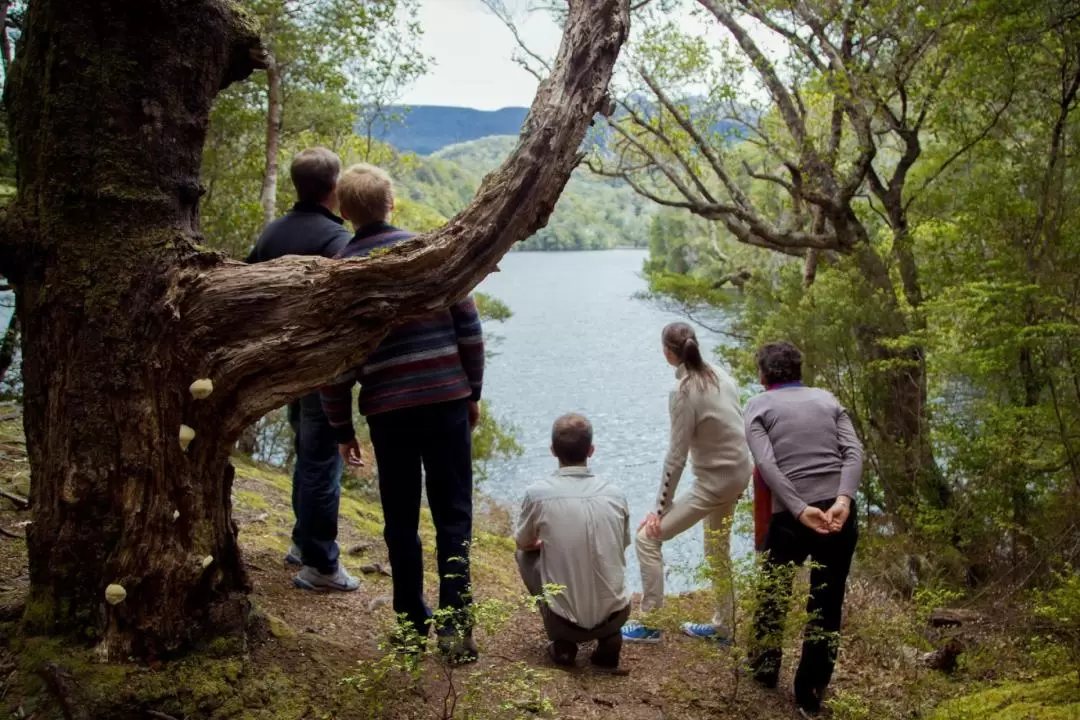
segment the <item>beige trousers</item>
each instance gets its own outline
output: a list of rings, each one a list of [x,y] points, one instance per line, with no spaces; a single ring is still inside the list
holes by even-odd
[[[701,521],[705,521],[705,556],[710,568],[715,598],[714,614],[711,622],[722,632],[730,632],[733,626],[734,596],[731,578],[730,543],[731,524],[736,504],[749,483],[749,473],[713,474],[698,470],[691,489],[675,500],[661,520],[661,538],[657,540],[646,537],[644,527],[637,533],[635,546],[641,572],[643,591],[641,605],[642,613],[662,607],[664,600],[664,572],[662,543],[688,530]]]

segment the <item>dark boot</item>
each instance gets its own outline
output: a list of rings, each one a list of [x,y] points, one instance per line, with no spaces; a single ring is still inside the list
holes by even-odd
[[[470,630],[466,631],[446,632],[440,632],[438,638],[438,647],[440,652],[451,665],[462,665],[476,662],[479,656],[478,648]]]
[[[577,644],[566,640],[556,640],[549,643],[547,647],[548,654],[553,663],[559,666],[566,667],[573,666],[577,656],[578,648]]]
[[[596,648],[592,655],[590,660],[592,664],[600,668],[607,669],[613,669],[618,668],[623,640],[621,632],[618,632],[606,638],[599,640]]]

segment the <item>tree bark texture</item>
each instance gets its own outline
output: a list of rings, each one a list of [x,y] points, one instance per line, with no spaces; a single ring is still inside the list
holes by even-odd
[[[581,0],[572,4],[554,73],[539,90],[517,148],[501,169],[489,175],[473,203],[445,227],[375,258],[344,261],[293,258],[249,266],[198,249],[199,166],[211,103],[219,90],[267,63],[255,30],[228,0],[34,0],[8,88],[12,133],[18,159],[18,191],[0,234],[0,271],[14,283],[23,338],[26,430],[34,512],[28,535],[31,589],[23,624],[33,630],[91,638],[106,658],[169,656],[222,633],[242,634],[249,612],[248,589],[230,506],[232,472],[227,455],[243,428],[270,410],[316,388],[364,357],[394,324],[451,303],[469,292],[513,245],[544,226],[579,156],[579,147],[595,114],[606,105],[606,89],[629,24],[626,0]],[[205,400],[194,400],[187,387],[199,378],[212,378],[215,391]],[[122,585],[127,597],[115,605],[104,601],[109,584]],[[182,423],[197,433],[185,452],[177,438]]]

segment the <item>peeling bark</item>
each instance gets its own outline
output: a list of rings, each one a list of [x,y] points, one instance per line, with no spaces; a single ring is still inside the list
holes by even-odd
[[[484,182],[475,201],[446,227],[373,259],[338,261],[296,258],[249,266],[198,250],[199,167],[211,103],[218,90],[268,64],[255,32],[228,0],[35,0],[7,90],[18,159],[18,193],[6,220],[0,272],[14,283],[23,336],[26,434],[30,462],[33,520],[28,532],[31,590],[23,622],[29,629],[94,639],[105,658],[169,656],[223,634],[243,635],[249,615],[248,584],[229,503],[233,474],[227,455],[243,428],[275,407],[312,390],[361,359],[395,323],[449,304],[469,292],[510,248],[545,224],[574,166],[591,118],[605,103],[607,83],[628,28],[627,0],[579,0],[571,8],[553,75],[539,90],[515,154]],[[215,392],[199,401],[188,392],[192,381],[212,379]],[[122,584],[126,598],[114,606],[105,602],[105,587]],[[186,452],[178,437],[181,424],[195,429]]]

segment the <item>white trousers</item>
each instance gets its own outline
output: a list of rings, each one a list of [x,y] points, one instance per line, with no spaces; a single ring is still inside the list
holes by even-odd
[[[664,572],[662,543],[688,530],[701,521],[705,521],[705,557],[711,569],[715,602],[712,623],[723,632],[730,632],[733,626],[734,598],[731,576],[730,543],[731,524],[736,504],[749,483],[749,473],[708,473],[696,470],[697,476],[689,491],[674,500],[668,510],[661,518],[661,535],[659,540],[646,537],[644,527],[637,534],[635,546],[641,572],[643,591],[641,606],[642,613],[662,607],[664,600]]]

